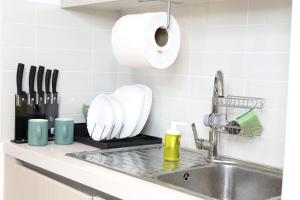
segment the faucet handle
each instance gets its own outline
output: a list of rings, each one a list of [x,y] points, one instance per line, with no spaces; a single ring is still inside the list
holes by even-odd
[[[204,139],[199,139],[198,134],[195,123],[192,123],[191,127],[192,127],[193,134],[196,147],[198,148],[196,149],[204,150],[208,150],[210,146],[209,141]]]
[[[191,125],[193,133],[194,138],[195,140],[199,140],[198,135],[198,134],[195,123],[192,123]]]
[[[200,138],[199,140],[198,134],[195,123],[192,123],[191,126],[193,133],[195,144],[197,148],[197,149],[201,149],[201,145],[202,147],[201,143]]]

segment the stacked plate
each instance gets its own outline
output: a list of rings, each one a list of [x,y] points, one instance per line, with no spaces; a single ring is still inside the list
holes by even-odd
[[[133,137],[137,135],[141,132],[145,125],[147,120],[150,113],[152,102],[152,92],[150,88],[145,85],[138,84],[136,85],[124,86],[119,88],[112,94],[101,94],[96,97],[92,102],[89,109],[87,117],[87,127],[90,135],[92,139],[97,141],[113,139],[114,138],[120,138]]]

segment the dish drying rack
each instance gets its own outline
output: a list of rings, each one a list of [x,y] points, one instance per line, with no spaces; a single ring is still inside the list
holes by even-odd
[[[244,109],[248,110],[255,109],[262,110],[264,106],[265,100],[264,98],[249,97],[237,96],[228,95],[227,97],[219,97],[213,98],[213,103],[217,106],[221,108],[225,108],[225,117],[224,122],[226,123],[220,123],[218,127],[221,133],[237,135],[241,136],[245,136],[239,125],[231,123],[234,121],[229,121],[228,118],[229,109]]]

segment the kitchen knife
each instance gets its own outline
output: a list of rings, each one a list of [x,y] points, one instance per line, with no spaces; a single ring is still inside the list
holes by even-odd
[[[43,66],[39,66],[37,78],[37,83],[38,99],[38,111],[41,116],[42,120],[43,119],[46,117],[46,109],[44,93],[42,86],[43,88],[43,80],[44,72],[45,68]]]
[[[36,68],[35,66],[31,66],[29,74],[29,99],[28,112],[29,118],[36,118],[38,113],[38,109],[36,99],[36,93],[34,89],[35,79],[36,72]]]
[[[20,63],[18,64],[16,80],[17,88],[17,93],[15,97],[15,138],[14,142],[18,143],[22,143],[26,142],[28,137],[27,137],[28,117],[27,111],[28,103],[28,98],[26,92],[23,91],[22,88],[24,66],[24,64]]]
[[[53,70],[52,81],[52,94],[51,115],[50,119],[51,117],[51,125],[52,125],[51,127],[53,128],[54,122],[55,120],[58,116],[58,97],[59,99],[58,94],[56,88],[57,84],[58,72],[60,72],[56,69]],[[54,131],[52,131],[53,134]],[[55,129],[51,129],[53,130]]]
[[[53,70],[52,79],[52,93],[51,104],[50,104],[48,112],[49,112],[49,117],[51,126],[51,132],[53,135],[54,131],[54,124],[55,118],[59,117],[58,116],[58,108],[59,110],[58,103],[59,103],[57,89],[56,90],[57,84],[58,75],[59,71],[56,69]]]
[[[50,112],[51,104],[50,106],[51,102],[51,98],[50,85],[52,70],[48,69],[46,70],[45,83],[46,99],[46,117],[48,120],[48,126],[49,130],[51,129]]]
[[[51,98],[50,85],[52,70],[48,69],[46,71],[45,83],[46,97],[46,103],[51,102]]]
[[[20,63],[18,64],[17,73],[17,93],[18,97],[20,97],[21,102],[19,102],[20,104],[24,103],[27,104],[27,101],[25,103],[26,98],[27,100],[27,95],[26,92],[23,91],[22,88],[23,75],[24,67],[25,67],[24,64]]]

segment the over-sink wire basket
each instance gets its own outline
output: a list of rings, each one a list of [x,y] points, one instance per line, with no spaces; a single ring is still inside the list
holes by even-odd
[[[227,119],[228,110],[229,108],[248,109],[263,109],[265,101],[265,99],[263,98],[250,97],[236,96],[229,95],[226,97],[218,97],[213,100],[215,105],[217,106],[226,108],[226,121]],[[223,133],[227,134],[231,134],[243,136],[244,135],[240,127],[236,124],[234,124],[227,122],[227,124],[219,127],[220,131]]]
[[[248,97],[238,96],[233,96],[229,95],[226,97],[219,97],[214,99],[214,101],[215,105],[223,107],[239,108],[246,109],[252,109],[254,108],[259,109],[263,109],[265,99],[263,98]]]

